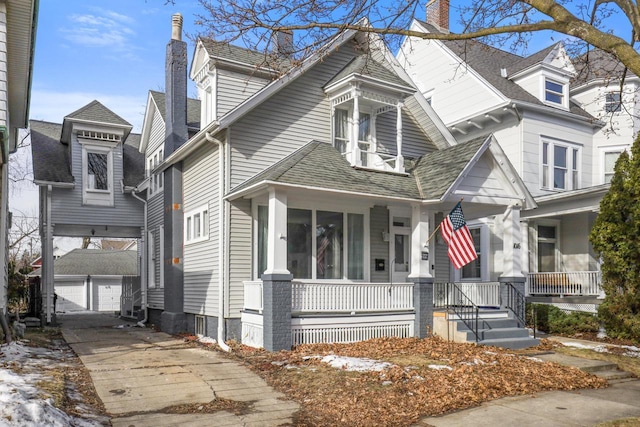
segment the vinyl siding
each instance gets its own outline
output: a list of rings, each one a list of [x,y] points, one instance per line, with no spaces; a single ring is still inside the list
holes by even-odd
[[[489,159],[489,154],[484,154],[471,169],[457,188],[458,191],[466,191],[481,196],[489,196],[504,195],[506,191],[510,190],[512,184],[506,181],[492,166]]]
[[[219,216],[218,201],[219,197],[218,148],[212,145],[205,145],[183,162],[184,213],[204,205],[208,205],[209,237],[206,241],[184,244],[184,309],[186,313],[202,314],[216,317],[218,312],[219,278]]]
[[[591,148],[592,138],[592,130],[589,124],[581,124],[564,120],[550,114],[541,114],[525,111],[523,121],[523,173],[522,177],[527,187],[534,197],[545,194],[549,194],[552,192],[540,189],[541,151],[541,137],[549,138],[562,142],[576,144],[582,147],[581,154],[581,189],[591,186],[593,182],[592,159],[593,152]]]
[[[436,241],[435,250],[436,251],[434,260],[435,266],[434,278],[435,282],[451,282],[450,272],[451,270],[449,259],[447,253],[447,246],[440,236],[440,232],[437,232],[435,237]],[[440,224],[444,217],[443,213],[437,213],[435,216],[435,224]]]
[[[266,80],[257,78],[253,76],[249,76],[231,71],[222,69],[217,69],[216,107],[217,117],[221,117],[237,106],[262,88],[267,84]]]
[[[390,277],[389,272],[390,267],[389,254],[389,242],[383,242],[383,232],[389,232],[389,217],[388,209],[384,206],[374,206],[370,211],[370,280],[373,282],[388,282]],[[375,271],[375,259],[385,259],[385,271]]]
[[[402,153],[404,157],[417,158],[434,150],[434,146],[427,138],[406,108],[402,109]],[[395,110],[376,116],[376,138],[379,152],[387,153],[395,155],[397,151],[397,129],[396,125],[397,119],[397,114]]]
[[[225,310],[228,314],[228,318],[239,318],[244,303],[243,299],[244,291],[243,281],[251,280],[252,264],[252,228],[251,201],[248,199],[237,200],[230,204],[230,208],[229,271],[229,297],[227,300],[229,305]]]
[[[153,232],[154,236],[154,246],[155,256],[158,261],[160,258],[160,247],[159,228],[163,223],[164,203],[163,196],[163,192],[158,192],[148,201],[147,212],[148,223],[147,226],[149,231]],[[164,306],[164,292],[163,288],[160,288],[160,266],[162,265],[162,261],[155,263],[155,269],[154,273],[155,281],[155,288],[149,289],[148,294],[148,302],[150,307],[162,309]]]
[[[146,150],[145,157],[152,153],[164,143],[165,139],[165,124],[159,111],[156,109],[153,117],[150,135],[148,145]]]
[[[330,128],[330,106],[322,88],[354,55],[351,45],[347,45],[321,62],[248,114],[232,128],[231,160],[232,164],[230,188],[234,187],[312,140],[331,142]]]
[[[400,63],[415,82],[422,94],[432,92],[431,104],[446,125],[454,123],[479,111],[483,111],[491,108],[502,102],[501,97],[467,69],[439,42],[432,40],[425,40],[414,38],[407,38],[397,56]]]
[[[113,151],[113,182],[114,203],[113,207],[82,205],[82,150],[74,133],[72,140],[71,160],[72,174],[75,178],[76,186],[72,189],[53,188],[52,199],[52,223],[58,224],[117,226],[143,227],[143,204],[128,194],[123,194],[120,188],[120,184],[123,178],[123,158],[121,145],[116,146]],[[131,237],[139,237],[139,234]]]

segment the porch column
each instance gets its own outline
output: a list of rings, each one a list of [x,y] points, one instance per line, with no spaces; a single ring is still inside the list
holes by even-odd
[[[291,323],[292,294],[291,285],[292,275],[287,269],[287,195],[282,191],[271,187],[269,191],[267,268],[262,276],[263,286],[263,344],[265,349],[269,351],[289,350],[292,344]]]
[[[361,166],[362,163],[360,154],[360,150],[358,142],[359,138],[359,92],[356,88],[353,91],[353,112],[352,121],[353,125],[352,127],[351,144],[352,148],[351,153],[351,164],[354,165]]]
[[[54,303],[54,295],[53,242],[53,226],[51,223],[51,201],[52,185],[40,186],[40,202],[42,215],[40,225],[41,244],[42,250],[41,286],[42,296],[42,308],[41,325],[43,326],[56,323],[56,317]]]
[[[426,337],[428,331],[433,331],[433,290],[434,286],[433,271],[433,254],[435,254],[435,240],[427,241],[434,227],[434,212],[420,205],[412,205],[411,269],[408,278],[415,284],[413,293],[415,313],[414,334],[420,338]]]
[[[521,232],[520,221],[520,204],[515,204],[508,207],[503,216],[503,274],[499,277],[501,300],[501,306],[505,306],[507,295],[507,283],[512,283],[514,287],[524,295],[525,291],[525,278],[522,272]]]
[[[397,149],[396,147],[397,152],[395,170],[397,172],[404,172],[404,158],[402,154],[402,142],[403,138],[402,123],[402,110],[403,104],[400,100],[397,105],[397,132],[396,139]]]

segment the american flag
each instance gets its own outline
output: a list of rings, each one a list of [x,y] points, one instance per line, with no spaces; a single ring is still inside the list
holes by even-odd
[[[458,202],[451,212],[447,215],[441,224],[441,230],[443,239],[448,243],[448,256],[456,268],[459,269],[477,258],[477,255],[472,237],[465,221],[460,202]]]

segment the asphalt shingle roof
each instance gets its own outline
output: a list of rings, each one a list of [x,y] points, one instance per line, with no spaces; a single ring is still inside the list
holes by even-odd
[[[200,100],[191,98],[187,98],[187,125],[189,128],[200,129],[200,115],[201,111]],[[163,120],[165,120],[166,108],[166,100],[165,93],[151,90],[150,94],[155,101],[159,112]]]
[[[69,150],[67,145],[60,142],[62,130],[62,125],[48,122],[31,120],[30,122],[31,138],[31,144],[34,180],[37,181],[70,183],[74,183],[74,178],[71,174],[69,156]]]
[[[54,261],[54,275],[112,275],[116,276],[129,275],[137,275],[138,271],[137,252],[132,250],[110,250],[88,249],[75,249]],[[39,276],[41,273],[41,269],[37,269],[30,275]]]
[[[602,79],[614,81],[620,80],[625,70],[624,65],[616,58],[612,55],[599,49],[595,48],[588,53],[577,58],[574,63],[577,70],[576,78],[572,81],[572,85],[580,85],[593,80]],[[635,75],[626,69],[626,78]]]
[[[407,87],[409,89],[414,89],[395,73],[391,71],[375,60],[369,55],[359,55],[351,60],[348,64],[329,81],[326,86],[328,86],[349,76],[355,74],[366,76],[385,82]]]
[[[401,174],[355,168],[331,145],[318,141],[313,141],[233,189],[230,193],[235,193],[265,181],[277,182],[282,184],[299,185],[327,190],[345,191],[366,194],[373,196],[408,198],[417,200],[441,198],[458,177],[464,168],[480,148],[484,139],[479,139],[425,155],[418,160],[413,170],[405,174]]]
[[[206,37],[200,38],[204,46],[210,57],[236,62],[257,68],[266,68],[281,72],[288,70],[293,66],[292,61],[287,57],[273,53],[263,52],[256,51],[234,45],[224,42],[218,42]]]
[[[511,73],[525,68],[541,61],[555,45],[544,49],[528,57],[524,57],[501,50],[475,40],[442,40],[442,43],[463,60],[468,65],[484,78],[491,85],[498,90],[506,97],[510,99],[548,107],[553,109],[554,107],[543,103],[536,97],[508,78],[501,77],[501,69],[505,68]],[[570,102],[570,112],[577,115],[588,118],[594,118],[574,102]],[[425,22],[420,23],[431,32],[436,33],[441,32],[433,26]]]
[[[132,125],[96,100],[65,116],[65,118],[74,119],[103,123],[131,126]]]

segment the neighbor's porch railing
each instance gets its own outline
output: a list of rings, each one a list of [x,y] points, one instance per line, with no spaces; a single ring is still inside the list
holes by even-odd
[[[527,276],[526,291],[527,295],[564,295],[597,296],[601,294],[601,273],[598,271],[580,271],[578,272],[559,272],[529,273]]]
[[[129,317],[133,317],[136,307],[141,305],[141,287],[140,276],[122,276],[122,288],[120,304],[120,311],[122,316]]]

